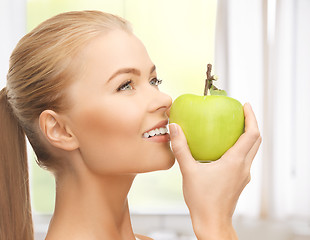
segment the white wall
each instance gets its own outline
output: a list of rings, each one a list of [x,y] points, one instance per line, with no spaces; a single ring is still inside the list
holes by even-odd
[[[12,51],[20,38],[25,34],[26,30],[26,0],[0,0],[0,31],[1,35],[0,40],[0,90],[4,87],[6,83],[6,75],[8,70],[9,62],[9,57]]]

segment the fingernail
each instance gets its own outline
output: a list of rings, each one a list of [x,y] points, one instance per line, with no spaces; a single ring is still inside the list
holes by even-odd
[[[172,124],[169,124],[170,137],[176,137],[178,135],[178,131],[177,127],[175,123],[170,123]]]

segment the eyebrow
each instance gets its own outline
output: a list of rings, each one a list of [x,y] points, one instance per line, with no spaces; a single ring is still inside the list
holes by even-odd
[[[129,73],[139,76],[141,75],[141,71],[135,68],[123,68],[116,71],[116,72],[112,74],[110,78],[109,78],[107,82],[109,82],[114,78],[119,75],[123,74],[127,74]],[[150,71],[150,74],[154,72],[156,69],[156,67],[157,66],[153,65]]]

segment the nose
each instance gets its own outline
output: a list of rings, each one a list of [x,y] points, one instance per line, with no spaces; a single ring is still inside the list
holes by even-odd
[[[168,94],[161,92],[158,89],[154,94],[152,100],[151,98],[151,102],[149,104],[149,111],[152,112],[161,111],[164,113],[165,113],[170,110],[170,108],[172,104],[172,99]]]

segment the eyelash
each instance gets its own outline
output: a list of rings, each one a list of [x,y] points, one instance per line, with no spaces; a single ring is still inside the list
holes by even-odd
[[[157,86],[161,84],[162,82],[163,81],[157,78],[152,78],[154,79],[151,79],[150,83],[152,85]],[[155,81],[155,84],[152,84],[151,82],[152,82]]]
[[[118,93],[120,91],[124,91],[127,89],[125,89],[128,85],[129,87],[132,82],[132,80],[127,80],[127,81],[117,88]]]
[[[120,91],[124,91],[128,89],[125,89],[133,83],[132,80],[127,80],[126,82],[117,88],[118,93]],[[162,82],[163,81],[157,78],[152,78],[154,79],[151,79],[149,83],[154,86],[159,86]],[[129,89],[127,90],[131,90],[133,89]]]

